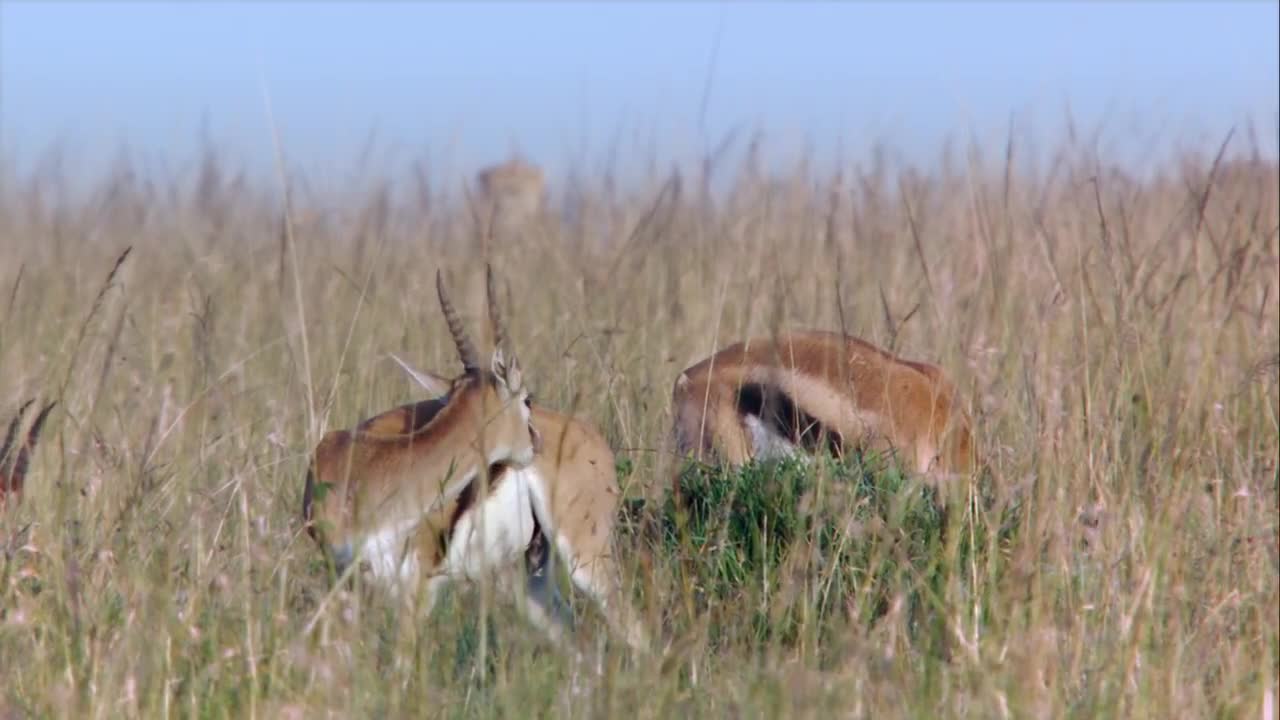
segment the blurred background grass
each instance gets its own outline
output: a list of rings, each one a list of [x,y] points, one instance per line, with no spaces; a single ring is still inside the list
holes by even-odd
[[[0,579],[0,710],[16,716],[282,717],[439,715],[830,716],[1256,716],[1280,669],[1277,508],[1280,170],[1241,142],[1190,150],[1148,177],[1126,174],[1090,142],[1065,136],[1045,167],[1017,163],[1017,146],[963,148],[923,167],[898,163],[889,149],[831,176],[806,159],[777,173],[712,160],[623,190],[605,171],[581,171],[534,213],[494,227],[425,164],[416,182],[366,179],[326,191],[290,175],[287,222],[279,185],[256,186],[211,149],[191,170],[162,183],[122,162],[78,195],[55,165],[5,175],[0,200],[0,405],[7,414],[29,396],[58,398],[20,506],[0,518],[5,551]],[[452,373],[455,362],[431,283],[441,267],[474,333],[483,325],[483,262],[488,259],[509,285],[511,335],[541,404],[573,411],[602,430],[618,454],[627,495],[649,500],[619,540],[635,597],[671,651],[661,665],[610,654],[603,677],[586,697],[566,697],[570,668],[506,607],[494,607],[488,668],[476,672],[474,603],[447,602],[430,618],[398,616],[377,593],[341,593],[309,637],[300,632],[327,590],[316,550],[299,526],[304,461],[320,434],[422,394],[384,355]],[[670,388],[679,370],[719,347],[778,324],[847,331],[945,369],[961,387],[994,470],[992,487],[943,494],[944,518],[917,504],[910,479],[825,465],[816,476],[773,466],[685,481],[759,491],[732,508],[739,532],[707,515],[699,533],[634,531],[675,523],[662,472]]]

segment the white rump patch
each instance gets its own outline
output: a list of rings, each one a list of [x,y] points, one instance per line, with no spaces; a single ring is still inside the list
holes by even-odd
[[[530,484],[540,484],[542,480],[531,466],[523,469],[508,469],[497,486],[487,498],[468,509],[457,522],[447,555],[446,570],[448,574],[478,580],[487,571],[494,570],[515,560],[525,552],[532,537],[534,520],[529,491]]]
[[[568,538],[557,524],[557,519],[552,517],[551,510],[551,501],[544,478],[535,471],[531,475],[529,486],[531,506],[545,536],[550,541],[553,537],[555,547],[564,560],[572,564],[577,559],[577,554],[569,542]]]
[[[779,459],[798,455],[807,458],[793,442],[778,433],[754,414],[744,414],[741,419],[751,441],[752,455],[756,460],[766,460]]]
[[[423,568],[415,545],[406,546],[419,526],[419,519],[404,521],[367,535],[360,546],[359,561],[366,563],[373,580],[396,594],[406,591],[413,592],[424,571],[433,576],[428,582],[429,595],[433,598],[446,578],[478,580],[487,573],[504,569],[522,556],[529,546],[535,524],[534,503],[544,503],[539,511],[545,510],[546,494],[543,480],[533,465],[521,469],[508,469],[486,499],[471,506],[458,520],[442,568]]]

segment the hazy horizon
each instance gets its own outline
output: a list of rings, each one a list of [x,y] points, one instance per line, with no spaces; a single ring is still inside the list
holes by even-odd
[[[665,165],[697,156],[739,129],[738,145],[759,129],[775,159],[792,157],[802,145],[833,166],[882,142],[917,161],[930,160],[947,138],[1004,138],[1012,121],[1017,131],[1049,143],[1059,135],[1068,110],[1082,129],[1106,124],[1117,161],[1149,161],[1153,150],[1137,140],[1217,144],[1233,126],[1242,142],[1246,123],[1255,123],[1263,151],[1275,156],[1280,79],[1277,2],[1183,3],[764,4],[612,4],[280,3],[276,4],[34,3],[0,2],[0,139],[11,167],[26,168],[55,144],[84,167],[102,169],[126,146],[136,162],[164,168],[192,160],[206,136],[230,160],[258,171],[272,168],[273,150],[267,96],[290,164],[323,178],[350,172],[368,146],[376,151],[365,161],[370,170],[401,171],[407,159],[427,157],[441,176],[464,177],[517,151],[556,174],[572,164],[594,168],[615,153],[635,171],[649,159]]]

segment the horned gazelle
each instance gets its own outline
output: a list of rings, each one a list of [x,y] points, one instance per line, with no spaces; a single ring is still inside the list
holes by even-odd
[[[329,432],[316,448],[306,480],[303,517],[309,531],[342,572],[353,562],[367,562],[374,580],[398,595],[415,595],[421,581],[426,583],[425,608],[429,611],[445,584],[457,579],[478,580],[491,572],[505,570],[523,556],[528,561],[523,608],[530,620],[560,645],[569,618],[555,585],[549,537],[559,546],[563,530],[554,526],[552,504],[540,474],[529,469],[542,445],[516,357],[507,344],[490,270],[487,279],[489,315],[496,343],[490,369],[484,371],[437,274],[438,297],[464,368],[462,376],[449,380],[438,379],[440,396],[393,409],[363,421],[355,429]]]
[[[649,650],[649,639],[621,582],[620,569],[614,554],[614,531],[621,497],[617,481],[615,456],[604,437],[594,428],[578,419],[535,404],[530,407],[533,426],[543,440],[533,464],[524,470],[498,469],[499,474],[525,474],[527,482],[540,488],[539,496],[547,499],[551,529],[541,528],[530,543],[543,552],[558,552],[567,565],[571,582],[595,601],[613,630],[635,650]],[[414,369],[393,354],[393,358],[423,389],[435,396],[447,393],[449,381],[433,373]],[[554,537],[553,549],[544,541]],[[553,567],[548,561],[547,572]]]
[[[910,469],[937,478],[970,471],[976,459],[969,416],[960,405],[954,386],[935,365],[903,359],[860,339],[838,333],[818,331],[795,331],[772,338],[758,338],[730,345],[680,373],[673,388],[673,438],[678,453],[737,466],[752,460],[817,450],[823,444],[836,452],[855,448],[898,452]]]
[[[28,408],[33,404],[34,400],[28,400],[19,409],[10,423],[0,448],[0,509],[5,508],[9,497],[18,498],[23,490],[31,456],[44,424],[56,401],[48,403],[35,417],[24,441],[16,445],[21,421]]]

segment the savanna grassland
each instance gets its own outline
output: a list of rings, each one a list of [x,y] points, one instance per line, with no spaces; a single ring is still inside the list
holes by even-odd
[[[922,717],[1258,717],[1275,699],[1280,662],[1278,471],[1280,396],[1280,171],[1239,136],[1182,153],[1147,178],[1125,173],[1094,143],[1065,137],[1046,163],[1022,162],[1019,144],[967,148],[922,167],[905,167],[886,152],[834,175],[815,161],[764,172],[727,160],[681,169],[624,192],[600,172],[553,185],[546,215],[486,235],[454,178],[433,175],[429,164],[402,180],[288,177],[288,214],[277,181],[247,182],[214,153],[161,181],[123,163],[74,198],[56,161],[5,174],[0,194],[0,408],[4,422],[30,396],[59,400],[33,460],[26,496],[0,516],[0,716],[7,717]],[[539,403],[572,412],[599,427],[615,450],[627,501],[618,546],[635,599],[665,655],[633,658],[580,603],[581,642],[591,653],[604,649],[602,674],[568,693],[573,668],[512,610],[485,593],[459,588],[428,617],[406,615],[365,585],[333,591],[316,548],[300,527],[306,457],[322,433],[423,395],[386,356],[389,352],[441,373],[458,371],[432,283],[441,267],[473,334],[482,328],[486,258],[509,286],[508,326]],[[945,369],[964,392],[990,473],[931,494],[887,464],[752,467],[735,476],[699,467],[685,474],[703,509],[677,512],[667,500],[671,462],[665,455],[670,389],[679,370],[735,339],[795,326],[845,330]],[[706,191],[708,169],[728,192]]]

